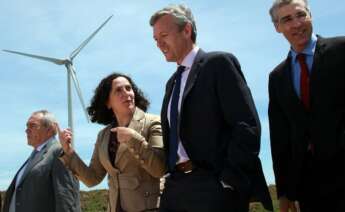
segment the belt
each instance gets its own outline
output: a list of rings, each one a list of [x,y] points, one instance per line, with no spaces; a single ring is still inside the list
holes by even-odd
[[[186,161],[181,163],[178,163],[175,167],[175,171],[177,172],[188,173],[192,172],[194,168],[195,169],[196,168],[193,164],[191,160]]]

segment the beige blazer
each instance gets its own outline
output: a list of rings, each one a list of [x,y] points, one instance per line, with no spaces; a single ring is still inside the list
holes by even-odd
[[[90,164],[86,166],[76,153],[71,156],[64,155],[62,158],[66,166],[70,168],[81,181],[90,187],[98,184],[102,181],[106,174],[108,174],[109,195],[108,212],[116,212],[116,207],[120,200],[122,209],[129,212],[137,212],[157,208],[160,191],[160,178],[165,174],[165,158],[164,154],[160,120],[158,116],[145,113],[137,107],[128,128],[134,129],[137,132],[133,138],[125,144],[120,143],[115,160],[115,169],[111,164],[108,152],[108,146],[111,126],[109,125],[99,132]]]

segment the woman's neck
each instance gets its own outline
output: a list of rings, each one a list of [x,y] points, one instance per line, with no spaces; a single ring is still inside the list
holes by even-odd
[[[118,126],[123,127],[128,126],[133,116],[133,114],[131,114],[117,115],[115,114],[117,121],[118,125]]]

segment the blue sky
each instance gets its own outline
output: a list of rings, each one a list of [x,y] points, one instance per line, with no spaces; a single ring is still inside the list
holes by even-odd
[[[272,1],[268,0],[217,1],[217,5],[205,0],[196,1],[130,0],[125,1],[105,0],[94,1],[76,0],[72,1],[62,0],[51,1],[37,0],[26,1],[22,0],[2,0],[0,4],[1,15],[0,22],[1,35],[0,40],[0,49],[7,49],[60,58],[66,57],[108,17],[114,14],[112,19],[81,52],[74,60],[74,64],[86,104],[88,105],[95,89],[100,80],[113,71],[119,71],[130,75],[151,101],[149,112],[159,114],[166,81],[175,69],[175,64],[166,62],[156,46],[152,36],[152,29],[149,25],[149,18],[153,12],[171,3],[184,3],[192,9],[195,17],[198,31],[197,44],[206,51],[221,50],[231,52],[237,56],[252,92],[260,117],[262,128],[261,151],[260,156],[268,183],[274,183],[274,179],[270,154],[267,112],[268,97],[267,92],[268,73],[287,55],[289,45],[280,34],[276,33],[268,15],[268,10]],[[0,80],[0,140],[2,148],[0,150],[0,190],[6,190],[16,172],[33,149],[26,144],[25,123],[33,111],[45,108],[53,112],[57,117],[62,127],[67,127],[67,106],[66,71],[64,67],[37,60],[0,52],[1,75]],[[343,23],[345,11],[345,1],[339,0],[318,1],[312,0],[310,3],[312,11],[315,33],[325,36],[345,35],[345,29]],[[87,122],[74,91],[75,148],[84,161],[88,163],[91,157],[97,133],[103,126]],[[94,188],[107,188],[105,182]],[[82,184],[81,189],[87,188]]]

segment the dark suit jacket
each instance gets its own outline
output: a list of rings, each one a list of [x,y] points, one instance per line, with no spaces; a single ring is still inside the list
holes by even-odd
[[[317,186],[320,194],[327,195],[328,192],[333,192],[340,184],[344,189],[344,175],[345,161],[344,157],[345,129],[345,37],[341,37],[325,39],[318,36],[310,80],[310,95],[311,107],[310,112],[305,111],[303,106],[293,87],[291,65],[291,58],[289,57],[280,64],[271,72],[269,80],[269,113],[271,144],[273,163],[276,181],[278,196],[284,195],[293,200],[297,198],[298,188],[298,184],[301,183],[301,171],[305,168],[304,159],[306,155],[309,143],[313,143],[314,149],[313,160],[315,165],[316,173],[315,177],[319,183]]]
[[[271,202],[263,174],[260,160],[258,157],[260,146],[260,124],[250,91],[246,83],[237,60],[233,55],[227,53],[219,52],[205,53],[200,49],[191,68],[186,84],[182,100],[181,107],[179,127],[180,136],[184,147],[189,157],[196,166],[212,171],[219,179],[232,186],[241,193],[246,196],[251,196],[265,204],[266,208],[271,208]],[[167,111],[169,100],[173,89],[176,72],[168,81],[166,87],[166,93],[163,102],[161,114],[164,146],[168,156],[169,148],[169,124],[167,118]]]
[[[63,164],[58,158],[62,150],[60,144],[55,140],[50,140],[47,144],[36,156],[32,164],[32,166],[28,167],[21,178],[16,190],[16,212],[76,212],[81,211],[80,207],[79,192],[79,183],[72,173],[65,168]],[[4,212],[8,212],[12,196],[14,191],[16,178],[18,173],[17,173],[6,193],[4,208]]]

